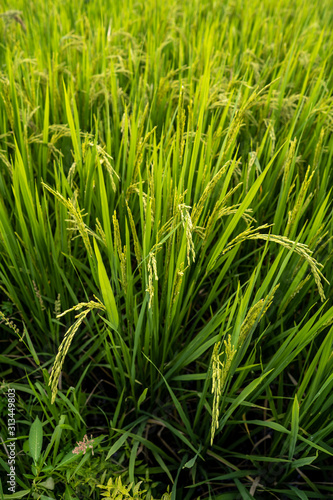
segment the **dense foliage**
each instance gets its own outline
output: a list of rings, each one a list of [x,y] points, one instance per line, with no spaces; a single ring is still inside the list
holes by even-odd
[[[0,498],[55,499],[145,498],[182,499],[327,499],[333,493],[333,350],[332,280],[333,276],[332,170],[333,142],[333,7],[331,1],[289,0],[166,0],[76,0],[2,0],[0,16],[0,203],[1,439],[0,462],[4,472],[0,484]],[[15,393],[16,445],[16,497],[8,492],[8,412],[9,390]]]

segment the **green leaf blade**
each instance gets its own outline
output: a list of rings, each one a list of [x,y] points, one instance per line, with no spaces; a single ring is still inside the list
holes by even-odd
[[[34,422],[31,426],[29,434],[29,451],[35,463],[39,460],[41,454],[43,438],[43,429],[42,424],[38,417],[37,417]]]

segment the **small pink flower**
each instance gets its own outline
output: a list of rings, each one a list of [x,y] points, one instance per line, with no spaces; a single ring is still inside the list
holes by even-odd
[[[77,443],[78,446],[73,449],[71,453],[78,454],[82,451],[84,455],[85,454],[87,450],[87,448],[89,448],[93,450],[93,444],[94,440],[91,435],[91,439],[89,440],[87,436],[86,434],[83,438],[83,441]],[[92,450],[92,455],[94,455],[94,453]]]

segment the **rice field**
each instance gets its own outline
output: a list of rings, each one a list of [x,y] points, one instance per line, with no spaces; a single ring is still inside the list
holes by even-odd
[[[331,0],[182,0],[102,0],[2,0],[0,11],[0,383],[0,499],[50,500],[113,499],[176,500],[327,499],[333,496],[333,220],[332,216],[333,98],[333,6]]]

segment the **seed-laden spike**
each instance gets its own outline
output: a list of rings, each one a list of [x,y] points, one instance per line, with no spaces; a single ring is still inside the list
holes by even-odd
[[[107,242],[105,233],[101,224],[98,218],[96,218],[96,233],[99,235],[103,242],[105,246],[107,246]]]
[[[135,162],[133,172],[133,181],[135,181],[138,175],[138,172],[142,162],[144,153],[144,148],[150,137],[155,131],[158,127],[156,126],[149,132],[148,132],[144,138],[140,138],[138,143]]]
[[[221,342],[218,342],[214,345],[212,357],[212,383],[213,403],[212,412],[211,435],[211,444],[212,446],[215,433],[219,426],[220,401],[223,390],[227,380],[227,377],[231,367],[232,361],[237,351],[232,343],[230,333],[224,343],[225,351],[219,354],[219,350]],[[225,359],[223,363],[221,363],[220,358],[224,353]]]
[[[56,317],[60,314],[61,308],[61,295],[62,294],[58,293],[57,298],[55,301],[54,306],[54,316]]]
[[[205,230],[204,235],[204,242],[202,246],[202,251],[204,251],[207,240],[211,234],[214,228],[217,221],[221,218],[236,213],[240,205],[241,204],[235,205],[227,206],[226,202],[238,189],[238,188],[244,183],[240,182],[233,188],[228,191],[222,200],[218,201],[215,205],[208,219]],[[253,211],[250,208],[246,209],[242,215],[242,218],[246,221],[247,225],[257,221],[249,214]]]
[[[138,126],[138,137],[142,137],[145,123],[149,110],[149,104],[147,103],[143,112],[140,116]]]
[[[286,309],[289,304],[299,292],[303,287],[309,280],[311,276],[309,273],[301,282],[300,280],[300,282],[294,291],[293,294],[291,294],[281,310],[279,314],[280,314],[281,317],[282,315]]]
[[[248,191],[249,185],[249,179],[252,169],[253,165],[254,165],[257,158],[257,152],[255,151],[251,151],[249,154],[249,161],[247,171],[246,186],[245,190],[247,194]]]
[[[219,425],[219,408],[221,393],[222,369],[222,364],[220,358],[219,350],[221,342],[217,342],[214,346],[213,350],[212,359],[212,384],[213,402],[212,411],[211,434],[211,444],[212,446],[215,433]]]
[[[190,207],[183,204],[179,204],[178,208],[180,212],[183,226],[186,232],[187,255],[188,266],[191,262],[191,255],[192,257],[192,262],[195,263],[195,250],[192,235],[195,229],[189,212]]]
[[[49,385],[52,391],[51,405],[55,401],[59,379],[64,361],[75,334],[90,311],[96,309],[105,311],[106,309],[103,303],[98,299],[95,301],[91,301],[87,303],[80,303],[62,313],[57,315],[58,318],[74,310],[77,311],[86,308],[75,316],[76,320],[65,333],[64,338],[59,347],[49,380]]]
[[[231,161],[228,161],[214,176],[207,185],[204,190],[198,202],[193,207],[192,213],[192,217],[193,225],[196,226],[198,222],[200,216],[203,210],[206,201],[210,194],[214,189],[216,185],[221,178]]]
[[[247,314],[245,319],[242,324],[241,327],[238,340],[238,347],[241,347],[246,339],[248,334],[257,320],[261,314],[263,310],[264,299],[261,299],[255,304],[251,307]]]
[[[269,295],[265,298],[260,300],[250,308],[241,326],[239,335],[238,340],[237,347],[240,348],[244,343],[249,333],[256,322],[261,320],[271,305],[273,301],[275,293],[279,286],[279,283],[273,289]]]
[[[37,298],[40,305],[42,311],[44,311],[46,308],[44,304],[43,299],[41,295],[41,293],[39,289],[34,280],[32,280],[32,282],[34,290],[36,297]]]
[[[183,280],[184,275],[185,271],[190,267],[188,265],[185,269],[183,261],[180,265],[179,269],[176,271],[176,275],[174,279],[173,291],[172,298],[172,305],[174,304],[180,292],[181,287]]]
[[[147,170],[149,189],[148,194],[150,202],[151,219],[152,223],[154,222],[155,218],[155,188],[154,167],[154,162],[153,164],[152,162],[150,170],[147,164]]]
[[[1,310],[0,313],[0,317],[1,323],[3,320],[7,327],[8,327],[16,333],[20,338],[20,340],[23,338],[18,327],[15,325],[13,321],[8,319]]]
[[[53,366],[49,381],[49,385],[52,391],[51,404],[53,404],[56,397],[58,384],[62,368],[66,355],[74,337],[78,329],[85,318],[89,312],[89,310],[87,310],[82,313],[72,326],[68,329],[60,346]]]
[[[111,161],[113,159],[105,150],[101,145],[97,144],[96,143],[96,165],[99,161],[100,165],[105,165],[105,167],[109,175],[113,191],[116,192],[116,187],[114,179],[115,176],[120,181],[120,177],[117,173],[112,166]],[[92,149],[95,145],[93,142],[88,142],[88,139],[85,147],[90,146]]]
[[[147,291],[149,295],[149,299],[148,308],[151,309],[153,304],[154,294],[155,293],[153,279],[158,280],[157,267],[155,252],[151,251],[148,256],[147,271],[148,269],[148,286],[146,289],[146,293]]]
[[[269,133],[269,134],[271,141],[271,148],[270,157],[272,158],[274,155],[276,143],[276,137],[274,127],[274,120],[271,120],[268,119],[264,120],[266,126],[267,126]]]
[[[42,186],[45,188],[59,200],[67,209],[72,220],[70,221],[74,223],[74,227],[72,230],[78,231],[83,241],[89,256],[92,257],[93,253],[89,238],[89,235],[95,235],[87,226],[83,221],[83,217],[82,210],[79,209],[77,201],[77,191],[75,191],[74,197],[74,201],[70,200],[71,199],[66,200],[59,192],[54,190],[49,186],[42,181]]]
[[[261,229],[266,229],[270,227],[272,225],[265,224],[257,228],[253,228],[253,226],[249,226],[246,230],[239,234],[232,240],[231,240],[223,251],[217,258],[217,259],[232,249],[237,245],[246,240],[251,238],[252,235],[261,234],[257,231]]]
[[[72,189],[73,187],[73,181],[76,170],[77,165],[76,162],[73,162],[69,170],[67,177],[67,181],[69,184]]]
[[[13,177],[13,171],[11,162],[8,159],[4,153],[0,149],[0,159],[5,165],[11,178]],[[3,134],[3,136],[7,135],[8,134]],[[0,94],[1,96],[1,92]]]
[[[1,96],[6,110],[6,115],[10,124],[10,130],[15,130],[14,113],[14,112],[11,95],[10,94],[10,82],[8,78],[2,75],[0,75],[0,80],[2,92],[1,90],[0,95]]]
[[[141,248],[136,229],[134,220],[133,215],[126,199],[126,204],[128,215],[128,217],[132,233],[134,244],[134,250],[140,275],[141,275],[141,269],[140,265],[142,260],[142,253]]]
[[[263,234],[257,233],[259,234],[253,234],[248,236],[248,239],[261,239],[263,240],[277,243],[283,246],[289,250],[292,250],[305,259],[310,267],[316,283],[322,303],[326,300],[322,283],[321,282],[322,278],[326,283],[330,284],[328,280],[324,277],[319,268],[323,265],[319,263],[312,256],[312,252],[307,245],[296,242],[293,241],[284,236]]]
[[[310,174],[310,166],[309,166],[305,175],[305,177],[298,195],[294,208],[289,212],[288,217],[288,221],[286,229],[286,235],[289,234],[296,219],[297,215],[301,210],[304,211],[306,207],[312,198],[312,194],[308,195],[306,203],[304,202],[307,191],[314,175],[315,171]]]

